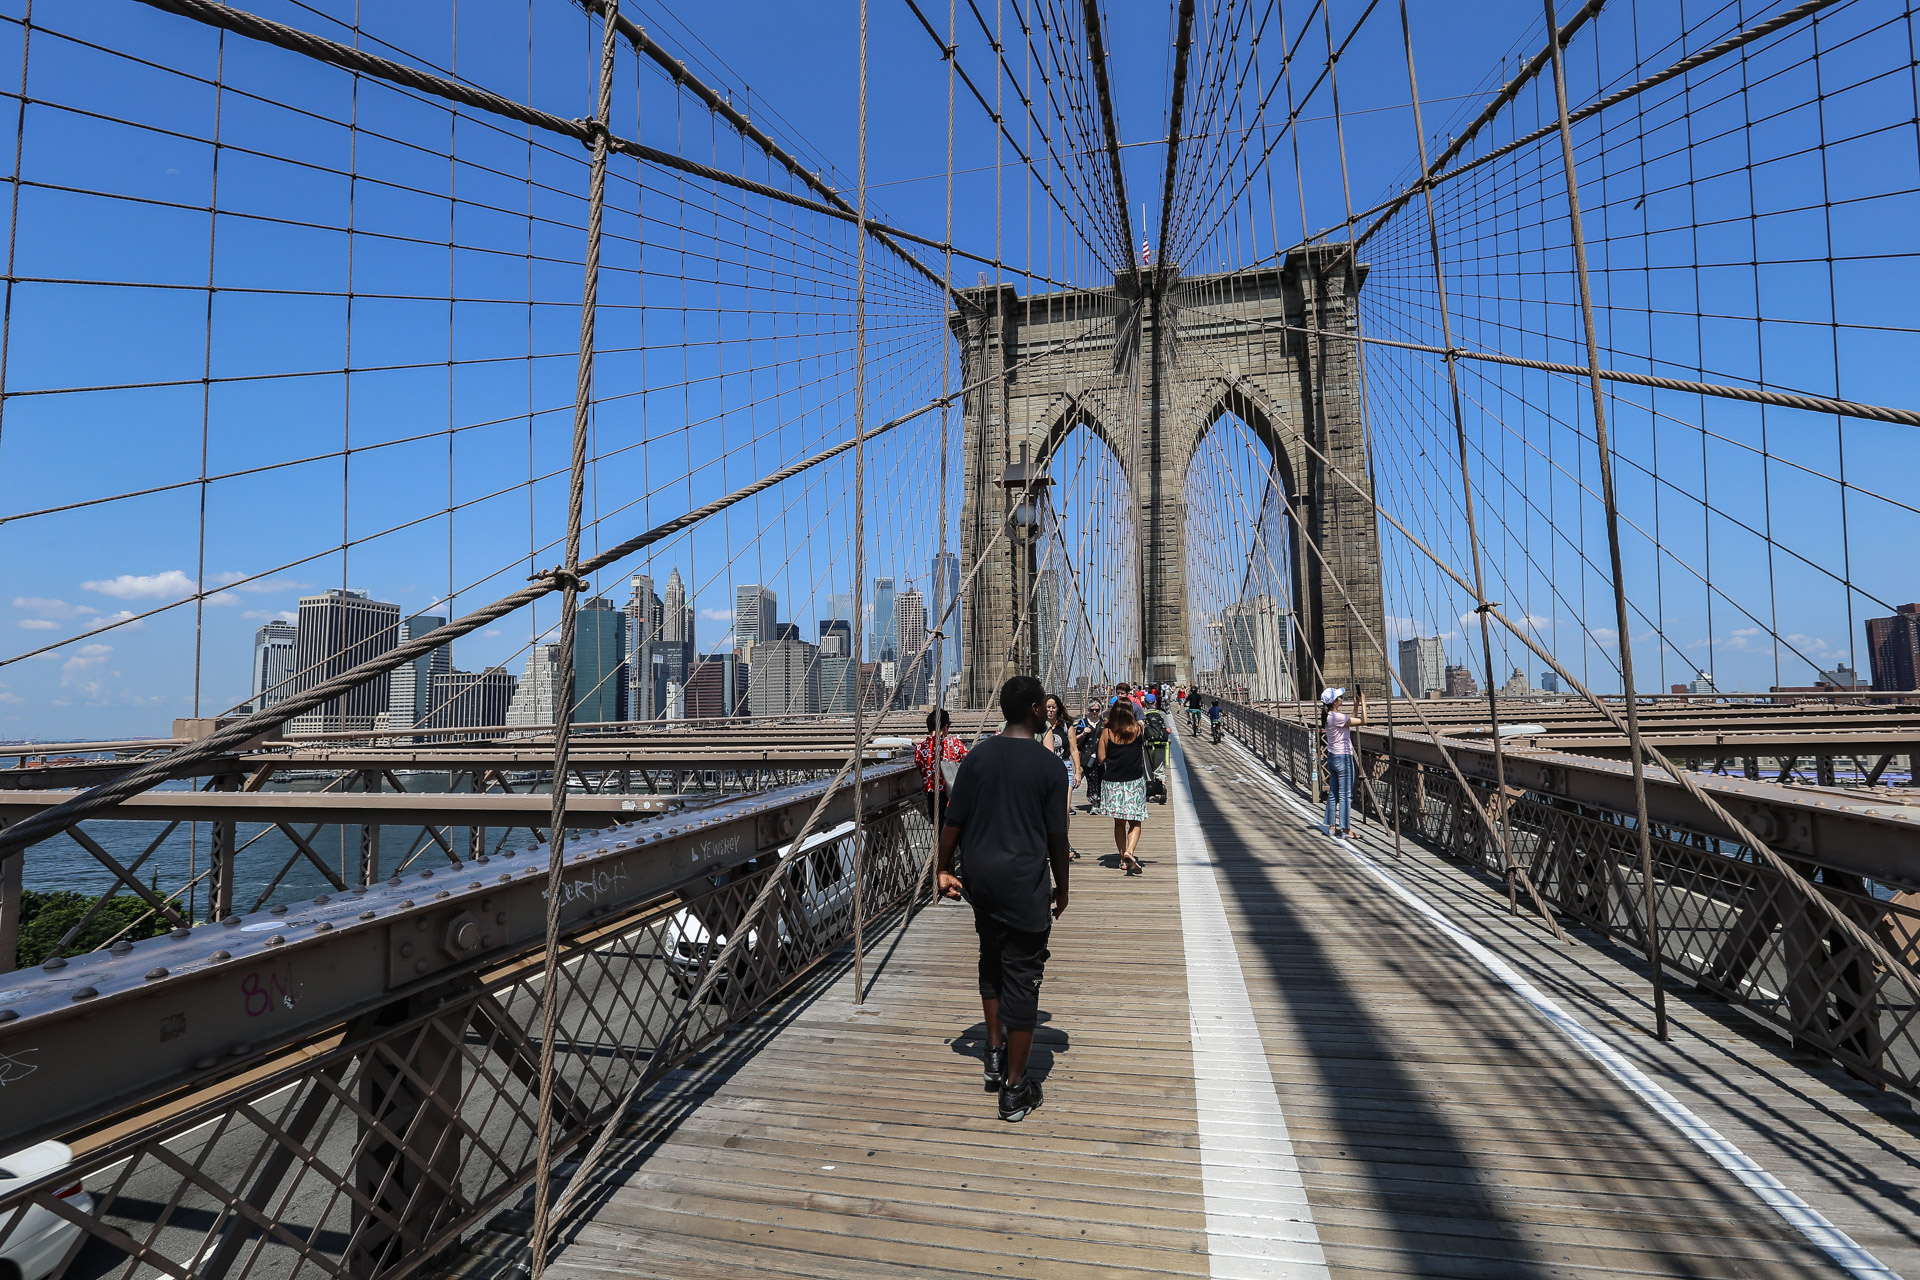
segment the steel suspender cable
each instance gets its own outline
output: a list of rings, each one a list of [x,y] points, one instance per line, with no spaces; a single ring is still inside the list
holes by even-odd
[[[559,1031],[560,948],[571,728],[576,709],[574,683],[579,591],[583,584],[580,560],[588,442],[593,413],[593,361],[616,37],[612,16],[617,0],[608,0],[602,26],[601,52],[591,138],[586,237],[565,550],[559,578],[562,595],[558,661],[554,679],[555,723],[548,850],[545,937],[541,999],[541,1038],[538,1065],[534,1214],[529,1243],[532,1280],[542,1280],[546,1268],[552,1187],[556,1083],[554,1053]]]
[[[1597,456],[1606,519],[1626,725],[1630,746],[1637,836],[1644,893],[1645,931],[1655,1009],[1656,1039],[1668,1039],[1667,1014],[1660,950],[1651,837],[1646,794],[1645,757],[1635,686],[1629,616],[1625,592],[1617,501],[1614,486],[1599,352],[1568,109],[1562,52],[1558,42],[1550,42],[1569,224],[1574,253],[1589,372]],[[1543,0],[1549,30],[1555,22],[1553,0]]]

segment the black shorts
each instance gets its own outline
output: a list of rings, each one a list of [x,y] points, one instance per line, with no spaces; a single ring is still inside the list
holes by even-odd
[[[976,907],[974,914],[980,945],[978,968],[981,998],[1000,1000],[999,1017],[1004,1028],[1011,1031],[1032,1031],[1037,1023],[1038,993],[1048,955],[1047,945],[1050,929],[1032,933],[1008,928]]]
[[[945,790],[924,792],[924,800],[929,821],[934,827],[936,841],[947,804],[948,794]]]

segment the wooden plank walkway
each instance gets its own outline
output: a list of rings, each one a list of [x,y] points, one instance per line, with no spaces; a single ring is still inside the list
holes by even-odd
[[[1354,854],[1319,833],[1249,756],[1205,744],[1186,747],[1188,789],[1151,815],[1142,845],[1147,874],[1128,880],[1111,868],[1111,823],[1077,813],[1072,906],[1054,932],[1034,1064],[1046,1075],[1047,1103],[1023,1124],[1003,1125],[982,1085],[971,913],[959,905],[928,909],[899,944],[879,942],[865,1007],[853,1007],[850,972],[825,979],[741,1032],[752,1044],[676,1075],[620,1158],[619,1174],[549,1272],[558,1280],[654,1277],[1140,1276],[1779,1277],[1920,1274],[1920,1128],[1909,1106],[1800,1055],[1719,1002],[1675,992],[1673,1043],[1650,1040],[1648,986],[1638,969],[1588,936],[1559,946],[1535,923],[1510,918],[1490,885],[1409,845],[1397,861],[1376,828],[1363,829]],[[1676,1113],[1712,1128],[1816,1215],[1797,1211],[1751,1172],[1740,1176],[1675,1125]],[[1182,931],[1185,921],[1223,920],[1232,945]],[[1571,1017],[1573,1029],[1542,1012],[1543,1000]]]

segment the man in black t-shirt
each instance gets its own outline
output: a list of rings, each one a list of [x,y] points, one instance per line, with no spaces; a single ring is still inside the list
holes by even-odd
[[[999,1092],[1000,1118],[1018,1122],[1042,1102],[1040,1084],[1026,1075],[1051,924],[1067,907],[1069,859],[1067,774],[1057,757],[1035,739],[1046,728],[1046,692],[1037,678],[1017,675],[1005,684],[998,699],[1007,723],[1002,731],[972,748],[960,765],[945,812],[938,857],[940,893],[956,900],[963,895],[963,881],[952,872],[953,854],[965,831],[966,858],[964,892],[973,907],[979,942],[979,985],[988,1037],[985,1085]]]

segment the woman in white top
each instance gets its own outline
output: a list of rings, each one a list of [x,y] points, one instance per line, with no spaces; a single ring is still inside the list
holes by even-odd
[[[1327,688],[1321,696],[1329,788],[1325,810],[1325,827],[1334,837],[1350,837],[1351,801],[1355,769],[1355,757],[1351,728],[1364,724],[1366,707],[1364,690],[1358,694],[1355,711],[1350,714],[1343,710],[1345,688]]]

